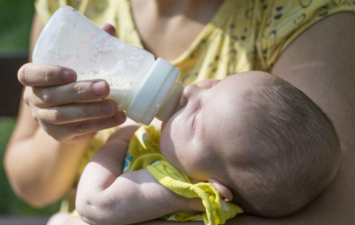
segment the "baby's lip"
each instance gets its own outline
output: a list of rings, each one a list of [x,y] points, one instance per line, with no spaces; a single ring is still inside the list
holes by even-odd
[[[176,114],[180,112],[182,109],[186,107],[186,104],[185,106],[181,106],[179,103],[176,107],[174,112],[172,116],[170,117],[172,117]]]
[[[175,112],[174,113],[178,112],[180,110],[186,106],[188,102],[188,101],[182,94],[180,100],[178,103],[175,109]]]
[[[181,98],[179,102],[176,106],[173,114],[169,119],[172,117],[187,105],[188,104],[182,105],[181,104]],[[162,129],[163,129],[168,121],[163,121],[161,128]]]
[[[176,106],[174,111],[174,115],[176,113],[186,106],[186,104],[182,105],[181,103],[181,99]]]
[[[161,130],[163,130],[167,122],[168,121],[163,121],[161,125]]]
[[[175,109],[174,112],[174,114],[181,110],[183,107],[179,104],[178,104]]]

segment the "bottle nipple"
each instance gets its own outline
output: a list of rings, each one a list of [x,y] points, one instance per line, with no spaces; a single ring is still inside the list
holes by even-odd
[[[166,121],[174,114],[176,107],[180,100],[182,94],[183,88],[183,86],[177,83],[176,83],[160,109],[155,117],[162,121]]]

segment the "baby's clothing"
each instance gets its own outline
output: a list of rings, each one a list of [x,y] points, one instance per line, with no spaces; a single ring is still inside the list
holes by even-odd
[[[187,176],[181,172],[167,161],[160,152],[159,144],[160,134],[160,130],[156,130],[152,125],[148,127],[140,127],[131,139],[125,161],[123,172],[133,171],[146,168],[157,180],[161,184],[177,194],[189,198],[201,198],[203,204],[206,209],[206,211],[200,214],[186,213],[174,213],[164,216],[163,219],[175,221],[184,221],[199,220],[203,219],[204,223],[209,225],[216,224],[224,224],[228,219],[232,218],[238,214],[242,213],[242,209],[234,204],[222,201],[219,192],[215,189],[211,183],[198,182]]]

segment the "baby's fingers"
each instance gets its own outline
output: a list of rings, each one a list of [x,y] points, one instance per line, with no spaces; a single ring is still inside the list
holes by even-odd
[[[40,87],[49,86],[54,86],[66,84],[76,81],[77,76],[74,70],[67,68],[62,67],[43,64],[27,63],[20,68],[18,72],[18,80],[25,86],[42,86]]]

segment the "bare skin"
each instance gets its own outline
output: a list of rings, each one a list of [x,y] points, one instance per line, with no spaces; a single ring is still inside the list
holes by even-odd
[[[99,90],[99,94],[94,92],[94,82],[79,82],[75,83],[76,75],[73,70],[67,70],[72,77],[68,79],[63,79],[62,74],[66,68],[46,65],[38,65],[29,63],[23,66],[18,73],[19,80],[25,86],[24,95],[21,105],[18,122],[9,144],[5,159],[5,166],[11,184],[18,196],[33,205],[40,206],[47,205],[60,199],[71,187],[82,155],[88,142],[93,136],[94,132],[107,128],[114,127],[123,123],[126,116],[117,111],[105,112],[104,106],[115,103],[111,101],[99,101],[109,94],[109,85],[104,81],[104,89]],[[199,9],[198,14],[203,23],[192,24],[196,34],[189,34],[186,29],[184,35],[188,41],[193,40],[213,16],[219,4],[211,4],[204,8],[203,1],[182,1],[175,4],[171,0],[167,6],[165,1],[155,2],[164,7],[159,11],[168,9],[170,3],[182,10],[186,10],[190,13]],[[30,56],[40,33],[44,26],[36,15],[32,27]],[[176,56],[183,46],[177,46],[172,49],[156,53],[161,54],[168,59]],[[184,15],[179,17],[179,23],[175,23],[177,30],[190,20]],[[111,25],[102,27],[113,36],[115,31]],[[93,103],[76,103],[84,100],[98,100]],[[163,26],[170,26],[175,25],[169,21]],[[168,19],[170,15],[157,14]],[[161,123],[152,121],[159,128]],[[131,120],[124,125],[133,124]],[[208,13],[203,13],[206,8]],[[170,13],[178,13],[169,10]],[[173,55],[167,55],[170,51]],[[73,93],[68,95],[62,93]]]
[[[28,88],[24,88],[24,97],[21,103],[17,124],[8,146],[5,159],[5,168],[13,188],[19,197],[36,206],[47,205],[60,199],[71,187],[78,167],[86,146],[96,131],[118,125],[124,122],[126,116],[121,112],[113,111],[106,113],[103,107],[109,103],[115,107],[115,103],[110,101],[98,101],[94,103],[72,103],[78,101],[78,97],[82,100],[98,99],[108,95],[109,89],[106,82],[106,88],[99,97],[94,93],[91,82],[72,83],[76,78],[74,71],[69,70],[73,76],[72,82],[68,82],[62,79],[61,74],[64,68],[46,65],[37,65],[29,63],[23,66],[19,71],[19,80]],[[39,20],[35,16],[33,27],[31,45],[32,50],[42,28]],[[63,95],[54,85],[60,85],[72,93],[71,97]],[[45,94],[55,97],[56,101],[42,101]],[[109,32],[115,32],[111,27],[104,27]],[[74,94],[78,91],[82,91],[82,95]],[[64,103],[71,103],[64,106],[57,106]],[[82,121],[81,117],[86,118],[86,121]],[[91,111],[96,112],[94,116]]]
[[[351,13],[338,13],[319,22],[299,36],[285,51],[279,58],[272,70],[272,74],[279,76],[291,83],[303,91],[317,104],[323,109],[334,123],[342,144],[342,160],[340,169],[335,180],[322,196],[300,212],[288,217],[277,219],[265,219],[252,216],[242,215],[229,220],[226,224],[267,225],[279,225],[348,224],[352,224],[355,220],[355,195],[351,194],[355,192],[355,183],[353,178],[355,169],[355,113],[355,87],[355,54],[355,43],[353,39],[355,32],[351,27],[355,27],[355,15]],[[149,221],[141,224],[149,225],[154,224],[173,224],[173,222],[161,221]],[[185,225],[192,224],[203,224],[198,222],[186,222]]]
[[[135,25],[145,48],[156,56],[162,57],[167,60],[174,60],[185,51],[204,28],[210,21],[220,6],[223,2],[223,0],[196,0],[192,1],[186,0],[179,1],[173,0],[157,0],[153,1],[135,0],[131,2],[131,6]]]
[[[355,219],[355,196],[350,193],[355,193],[355,183],[352,175],[355,170],[355,138],[355,89],[354,60],[355,44],[353,40],[354,35],[355,15],[350,13],[339,13],[322,20],[300,35],[282,54],[272,69],[272,73],[281,77],[305,92],[309,97],[325,111],[334,123],[343,146],[343,155],[340,170],[335,181],[321,197],[299,213],[289,217],[273,220],[241,215],[227,222],[228,224],[351,224]],[[30,203],[38,206],[45,205],[57,200],[63,196],[72,184],[74,177],[73,172],[77,166],[90,136],[83,137],[70,145],[54,140],[34,121],[29,107],[22,102],[18,124],[10,142],[5,160],[6,169],[13,187],[17,194]],[[193,26],[187,15],[182,14],[177,17],[171,17],[178,12],[172,9],[180,9],[182,13],[186,8],[198,15],[206,16],[203,21],[207,21],[211,18],[210,14],[202,14],[203,7],[197,4],[202,1],[172,1],[155,0],[157,1],[144,1],[147,7],[155,8],[155,11],[147,10],[143,13],[139,13],[139,9],[135,7],[135,1],[132,1],[132,9],[136,25],[145,46],[156,55],[170,60],[175,58],[181,53],[183,46],[176,47],[169,40],[173,31],[178,30],[186,23]],[[208,22],[199,22],[194,33],[183,32],[180,38],[181,43],[190,43]],[[32,38],[32,48],[41,30],[40,21],[35,19]],[[153,34],[166,32],[160,42],[155,44]],[[142,224],[170,224],[174,222],[160,221],[150,221]],[[80,224],[80,218],[76,217],[70,219],[75,224]],[[154,21],[165,21],[162,25],[153,26]],[[211,5],[213,13],[218,10],[218,5]],[[187,222],[184,224],[195,224],[200,222]],[[65,162],[65,169],[60,166]],[[166,46],[172,46],[169,50]]]

